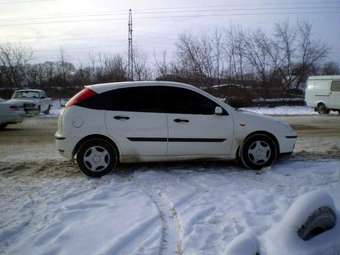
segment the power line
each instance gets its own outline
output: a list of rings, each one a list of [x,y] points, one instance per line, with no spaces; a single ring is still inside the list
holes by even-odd
[[[145,20],[156,19],[160,20],[175,19],[180,19],[208,17],[223,17],[238,16],[242,16],[275,15],[286,15],[309,14],[331,14],[329,15],[335,14],[339,14],[339,11],[333,11],[313,11],[291,12],[293,11],[287,12],[264,12],[242,13],[230,13],[226,14],[226,13],[221,14],[217,13],[203,14],[177,15],[169,16],[171,15],[161,16],[152,16],[136,17],[137,20]],[[20,23],[4,24],[0,24],[0,27],[29,26],[34,25],[64,24],[67,23],[96,22],[111,21],[120,21],[124,22],[127,20],[123,18],[93,18],[89,19],[77,19],[63,20],[59,20],[40,22],[26,22]]]
[[[49,2],[54,2],[57,0],[25,0],[21,1],[8,1],[2,2],[1,0],[0,5],[8,5],[15,4],[13,5],[20,4],[34,3]]]
[[[281,7],[263,7],[241,8],[234,8],[226,7],[225,5],[221,5],[221,6],[213,8],[203,8],[187,10],[171,8],[162,10],[155,12],[156,9],[152,9],[136,12],[134,13],[138,16],[142,16],[146,14],[158,14],[162,13],[165,14],[182,13],[187,14],[207,12],[224,12],[253,11],[257,11],[280,10],[278,11],[287,10],[328,10],[340,9],[340,5],[336,6],[303,6]],[[75,15],[74,14],[70,15],[66,15],[60,16],[60,15],[53,17],[49,16],[45,17],[36,17],[26,18],[22,21],[35,21],[39,22],[39,20],[46,20],[48,23],[51,18],[52,22],[60,20],[67,18],[84,18],[110,16],[115,16],[126,15],[119,11],[110,12],[98,13],[91,13]],[[17,18],[8,19],[4,18],[0,21],[6,21],[10,22],[19,20]]]

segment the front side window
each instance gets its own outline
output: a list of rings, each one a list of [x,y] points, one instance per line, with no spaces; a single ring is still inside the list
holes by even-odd
[[[340,80],[336,81],[332,81],[331,87],[331,91],[340,92]]]

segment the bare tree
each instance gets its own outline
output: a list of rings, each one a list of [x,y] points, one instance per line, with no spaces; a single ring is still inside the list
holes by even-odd
[[[20,87],[25,85],[26,78],[26,69],[27,65],[32,59],[33,54],[32,50],[22,46],[18,45],[6,44],[2,44],[4,45],[0,45],[0,66],[2,66],[2,72],[8,84],[13,87]]]
[[[275,24],[274,33],[274,46],[278,55],[278,60],[276,68],[276,74],[280,76],[285,90],[289,88],[294,81],[296,80],[297,76],[295,75],[294,68],[296,61],[299,61],[296,59],[297,49],[297,35],[298,37],[297,31],[290,26],[288,22],[280,23]]]
[[[327,45],[318,41],[313,41],[311,36],[312,28],[311,24],[305,22],[298,25],[298,31],[300,35],[298,45],[298,51],[299,53],[295,71],[297,76],[297,87],[301,83],[307,79],[308,75],[312,74],[323,59],[328,55],[329,49]]]
[[[148,61],[147,56],[145,52],[143,52],[135,47],[134,50],[134,61],[133,65],[134,71],[134,79],[139,81],[144,80],[150,80],[152,76],[150,69],[148,67]]]
[[[322,67],[321,66],[321,70],[320,74],[323,75],[339,75],[340,73],[340,68],[338,63],[331,61],[327,61],[329,62],[324,63]]]

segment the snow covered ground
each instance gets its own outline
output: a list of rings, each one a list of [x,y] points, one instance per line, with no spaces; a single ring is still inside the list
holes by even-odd
[[[229,245],[233,242],[252,241],[247,244],[254,247],[258,245],[262,255],[274,255],[273,250],[287,251],[281,246],[290,237],[282,234],[278,223],[284,220],[290,207],[299,196],[311,191],[321,190],[329,192],[338,210],[340,209],[340,159],[339,118],[335,116],[319,116],[275,117],[288,121],[297,129],[299,136],[294,155],[290,159],[279,161],[273,168],[258,172],[245,170],[231,162],[159,164],[122,165],[119,172],[113,173],[100,179],[89,179],[80,173],[79,168],[61,158],[55,149],[53,135],[56,129],[56,118],[30,118],[20,125],[14,125],[0,133],[0,254],[130,254],[166,254],[227,254]],[[318,237],[317,242],[299,242],[299,252],[292,246],[287,254],[310,254],[311,249],[317,250],[323,248],[322,252],[316,254],[331,255],[340,254],[339,228]],[[259,243],[251,240],[254,235]],[[58,116],[58,110],[50,115]]]
[[[71,163],[60,160],[51,160],[43,162],[0,163],[0,254],[74,254],[225,254],[228,245],[234,238],[247,231],[252,231],[259,239],[261,254],[272,254],[267,251],[268,237],[265,232],[282,219],[290,206],[298,196],[310,191],[324,190],[330,193],[338,210],[340,206],[340,161],[336,159],[303,160],[293,159],[279,162],[271,169],[260,172],[245,170],[230,163],[191,163],[169,164],[147,164],[122,166],[120,171],[99,179],[89,179],[84,176]],[[324,254],[339,254],[340,241],[333,234],[335,241]],[[269,237],[273,244],[282,237],[279,233]]]

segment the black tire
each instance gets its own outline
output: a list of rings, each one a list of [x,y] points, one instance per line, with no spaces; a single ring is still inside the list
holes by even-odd
[[[90,177],[100,177],[110,173],[113,169],[117,167],[118,161],[118,152],[114,145],[102,139],[95,138],[84,142],[80,147],[76,155],[77,162],[82,172],[86,175]],[[102,165],[96,166],[97,163]],[[95,158],[99,156],[99,159]]]
[[[49,105],[47,109],[47,111],[46,109],[43,113],[46,115],[48,115],[50,112],[51,106]]]
[[[248,137],[241,146],[239,152],[240,161],[244,167],[251,169],[258,170],[268,166],[272,165],[275,160],[277,159],[278,155],[278,146],[274,140],[269,136],[265,134],[255,134]],[[256,148],[260,146],[262,148]]]
[[[4,124],[0,124],[0,130],[5,129],[8,124],[6,123],[2,123]]]
[[[320,102],[317,106],[317,108],[316,108],[319,114],[329,114],[330,110],[328,109],[327,108],[325,104],[321,103]]]
[[[299,237],[305,241],[309,240],[318,235],[334,227],[336,223],[336,215],[334,211],[330,208],[328,207],[321,207],[316,210],[309,216],[304,224],[299,228],[297,233]]]

